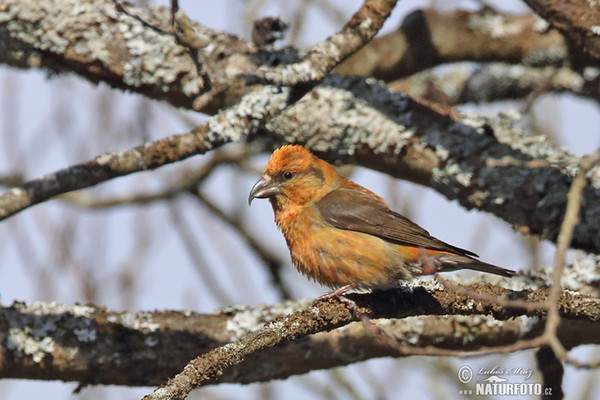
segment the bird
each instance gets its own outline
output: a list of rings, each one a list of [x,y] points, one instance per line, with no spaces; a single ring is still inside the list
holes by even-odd
[[[430,235],[428,231],[390,208],[383,198],[364,187],[340,175],[332,165],[316,156],[301,145],[294,144],[280,147],[273,152],[260,179],[251,189],[248,200],[250,206],[254,198],[269,199],[273,209],[275,222],[285,238],[294,265],[301,273],[335,290],[321,297],[341,296],[351,289],[383,290],[392,288],[413,277],[463,269],[473,270],[508,277],[515,275],[513,271],[478,260],[475,253],[446,243]]]

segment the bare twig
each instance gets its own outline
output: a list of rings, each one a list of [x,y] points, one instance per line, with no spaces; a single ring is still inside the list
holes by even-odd
[[[308,0],[299,3],[294,13],[293,18],[291,24],[291,28],[288,40],[292,46],[297,46],[299,38],[306,21],[305,22],[308,7],[315,2]]]
[[[270,274],[272,283],[278,290],[282,299],[291,299],[290,292],[282,279],[280,271],[284,263],[278,256],[262,245],[255,239],[253,235],[249,233],[239,219],[233,218],[228,215],[222,210],[209,200],[198,190],[196,189],[190,191],[211,213],[221,219],[230,226],[243,238],[246,243],[262,260],[267,267]]]
[[[170,0],[171,6],[171,22],[172,26],[175,26],[176,24],[176,15],[179,10],[179,7],[178,0]]]
[[[332,69],[371,40],[381,27],[394,7],[397,0],[366,0],[364,4],[344,26],[340,31],[321,43],[312,46],[300,62],[274,67],[261,67],[248,78],[250,82],[254,80],[279,85],[293,85],[319,82],[324,79]]]
[[[188,158],[194,155],[208,152],[230,142],[240,140],[256,130],[268,119],[277,114],[289,105],[291,89],[266,86],[244,96],[237,105],[212,117],[204,124],[185,134],[171,136],[154,142],[149,142],[133,149],[117,153],[110,153],[99,156],[94,159],[27,182],[20,186],[0,195],[0,221],[35,204],[45,201],[55,196],[79,189],[89,187],[116,177],[151,169]]]
[[[187,219],[182,217],[177,205],[173,203],[169,203],[169,210],[170,216],[182,243],[191,260],[195,270],[198,274],[202,283],[208,292],[222,305],[233,304],[232,299],[220,282],[214,268],[206,260],[194,239],[194,235],[191,229],[187,224]]]
[[[485,348],[473,351],[453,350],[430,346],[424,347],[415,347],[404,345],[400,345],[394,337],[388,333],[381,327],[369,320],[367,316],[363,314],[361,318],[366,331],[375,337],[377,340],[402,354],[406,356],[422,356],[445,357],[470,358],[502,353],[509,353],[539,347],[544,341],[542,337],[538,337],[530,340],[521,340],[508,345]]]
[[[169,32],[164,30],[163,29],[148,22],[139,16],[135,14],[130,12],[119,0],[112,0],[113,3],[118,11],[128,16],[129,17],[134,19],[142,24],[143,26],[153,30],[159,33],[167,35],[173,35],[173,32]]]
[[[573,365],[579,368],[590,368],[597,367],[600,363],[581,363],[569,357],[566,350],[558,338],[556,334],[560,321],[560,317],[558,303],[562,291],[561,280],[564,268],[566,251],[570,245],[575,227],[579,220],[579,213],[581,201],[581,194],[586,184],[586,172],[600,161],[600,151],[590,156],[583,157],[580,164],[580,169],[572,184],[568,194],[568,200],[565,215],[557,241],[557,248],[555,258],[554,268],[552,272],[552,284],[547,301],[548,307],[548,314],[543,337],[554,352],[557,358]]]

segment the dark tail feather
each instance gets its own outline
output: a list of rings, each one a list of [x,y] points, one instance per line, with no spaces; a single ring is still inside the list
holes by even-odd
[[[445,254],[437,259],[442,263],[441,272],[451,270],[468,269],[493,274],[505,277],[511,277],[517,274],[515,271],[510,270],[487,263],[478,260],[467,255],[453,254]]]
[[[512,277],[516,275],[515,271],[510,270],[490,264],[469,258],[470,263],[464,263],[459,264],[462,268],[493,274],[505,277]]]

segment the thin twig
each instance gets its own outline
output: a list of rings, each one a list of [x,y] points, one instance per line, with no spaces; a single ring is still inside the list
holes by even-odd
[[[232,298],[229,295],[222,287],[222,285],[212,267],[198,248],[198,245],[194,239],[194,235],[191,229],[187,224],[187,219],[182,217],[178,204],[171,203],[169,206],[169,211],[171,219],[184,247],[192,261],[194,267],[207,291],[222,305],[233,304]]]
[[[141,23],[143,26],[153,30],[161,34],[173,36],[173,32],[169,32],[164,30],[163,29],[148,22],[139,16],[128,11],[128,9],[123,6],[119,0],[112,0],[113,3],[118,12],[122,13],[127,16]]]
[[[273,284],[278,290],[282,299],[291,299],[290,292],[282,279],[280,271],[285,262],[267,248],[263,246],[255,239],[253,235],[249,233],[239,219],[233,218],[228,215],[222,210],[209,200],[196,188],[190,191],[211,213],[219,218],[234,229],[244,240],[249,247],[260,257],[268,268],[271,278]]]
[[[334,67],[356,52],[372,39],[379,30],[389,15],[389,11],[393,9],[398,0],[365,0],[362,6],[344,26],[340,31],[324,41],[311,47],[304,57],[298,63],[281,65],[276,67],[266,66],[261,67],[254,73],[245,77],[249,83],[259,82],[285,86],[289,85],[312,84],[322,81]]]
[[[75,190],[86,188],[117,177],[155,168],[213,150],[227,143],[240,140],[257,130],[267,120],[278,114],[296,100],[290,98],[291,89],[264,86],[246,95],[235,105],[211,118],[205,123],[184,134],[171,136],[160,140],[148,143],[126,151],[101,155],[89,161],[69,167],[27,182],[22,185],[0,195],[0,221],[31,206],[45,201],[55,196]]]
[[[179,7],[178,0],[171,0],[171,24],[175,29],[176,21],[176,14],[179,10]]]
[[[303,83],[301,93],[305,93],[317,84],[341,61],[367,43],[379,30],[396,4],[396,0],[365,0],[361,7],[349,22],[342,28],[341,32],[314,46],[310,49],[302,67],[308,66],[310,71],[307,75],[306,70],[293,68],[284,70],[283,75],[278,72],[270,75],[278,80],[282,81]],[[281,328],[271,326],[263,330],[247,336],[235,343],[215,349],[202,357],[190,361],[183,371],[164,385],[145,397],[145,399],[184,399],[192,389],[199,386],[204,382],[222,373],[223,369],[242,362],[245,357],[262,348],[272,346],[283,339]],[[313,78],[307,80],[306,76]]]
[[[433,356],[438,357],[443,356],[447,357],[468,358],[479,357],[494,354],[502,353],[506,354],[514,352],[538,347],[544,343],[544,338],[540,336],[530,340],[520,340],[514,343],[507,345],[482,348],[475,351],[468,351],[445,349],[431,346],[421,347],[414,347],[399,344],[395,337],[386,332],[383,328],[373,322],[364,314],[361,317],[364,329],[371,334],[380,342],[392,348],[404,356]]]
[[[556,334],[558,326],[560,322],[559,305],[559,299],[562,291],[561,280],[564,268],[566,251],[570,245],[575,227],[579,220],[579,213],[581,202],[581,194],[586,185],[586,172],[600,161],[600,152],[591,155],[583,157],[580,163],[580,170],[573,181],[567,196],[567,205],[562,225],[557,241],[557,247],[554,268],[551,275],[552,283],[547,301],[548,307],[547,320],[543,336],[548,344],[554,352],[557,358],[569,363],[578,368],[592,368],[599,363],[581,363],[576,360],[569,357],[565,348],[558,339]]]

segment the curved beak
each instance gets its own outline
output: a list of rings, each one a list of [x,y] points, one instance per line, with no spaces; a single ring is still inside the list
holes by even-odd
[[[276,183],[271,178],[267,176],[263,176],[252,188],[250,192],[248,200],[248,203],[250,206],[254,198],[268,198],[276,195],[281,193],[280,189]]]

